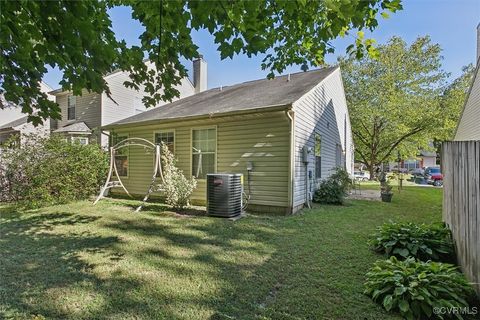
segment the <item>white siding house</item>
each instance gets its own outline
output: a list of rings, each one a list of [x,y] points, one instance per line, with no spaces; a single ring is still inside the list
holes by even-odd
[[[93,142],[100,143],[103,147],[107,147],[109,142],[109,135],[108,131],[101,132],[99,128],[146,111],[146,109],[141,99],[147,94],[141,89],[138,91],[134,89],[125,87],[123,83],[130,80],[128,72],[118,71],[104,77],[110,89],[113,100],[104,93],[100,94],[93,92],[83,91],[81,96],[74,96],[69,92],[62,91],[61,89],[50,92],[56,96],[56,100],[61,109],[62,119],[58,121],[55,132],[63,134],[73,139],[80,138],[87,139],[88,143]],[[180,93],[180,98],[184,98],[194,94],[196,89],[194,85],[188,78],[184,78],[176,88]],[[205,67],[204,72],[206,72],[206,62],[198,58],[194,63],[194,70],[196,64],[203,64]],[[156,107],[162,106],[166,102],[160,102]],[[206,83],[201,85],[206,88]],[[148,66],[152,65],[147,62]],[[81,127],[81,131],[77,130]]]
[[[460,120],[458,124],[457,129],[454,141],[480,140],[480,82],[479,67],[480,59],[476,68],[474,77]]]
[[[293,104],[293,110],[295,114],[294,124],[295,147],[294,156],[295,160],[294,191],[294,207],[302,205],[307,199],[311,199],[312,193],[321,179],[328,177],[337,166],[344,168],[351,174],[353,170],[353,143],[350,122],[340,69],[338,68],[309,92]],[[308,164],[303,160],[303,147],[307,148]]]
[[[462,113],[460,120],[458,124],[454,140],[457,141],[480,140],[480,77],[479,73],[480,65],[480,23],[477,27],[477,63],[473,81],[472,82]]]
[[[51,128],[51,123],[50,119],[44,121],[44,123],[37,126],[36,127],[27,121],[28,117],[22,113],[21,108],[17,106],[9,106],[8,108],[0,110],[0,144],[8,140],[14,135],[18,135],[20,139],[20,144],[25,139],[25,135],[31,134],[48,135]],[[47,93],[52,90],[46,83],[40,82],[40,88],[41,92],[46,93],[48,98],[53,101],[55,100],[54,96]]]

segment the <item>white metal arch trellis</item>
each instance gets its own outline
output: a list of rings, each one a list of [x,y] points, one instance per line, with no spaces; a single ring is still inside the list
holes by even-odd
[[[134,211],[139,212],[144,205],[155,188],[157,176],[160,176],[161,182],[162,184],[164,180],[161,163],[161,150],[160,145],[157,145],[145,139],[132,137],[134,138],[128,138],[121,141],[109,148],[110,152],[110,161],[109,172],[106,181],[94,203],[94,205],[101,199],[103,198],[107,190],[114,187],[122,187],[128,196],[132,197],[124,185],[118,173],[115,158],[117,151],[129,146],[139,146],[149,150],[155,150],[154,166],[152,180],[140,206]],[[111,180],[115,174],[117,180]]]

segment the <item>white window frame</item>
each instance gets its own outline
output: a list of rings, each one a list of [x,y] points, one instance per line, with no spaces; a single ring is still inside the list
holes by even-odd
[[[193,131],[198,130],[202,130],[215,129],[215,148],[214,167],[214,171],[217,172],[218,171],[217,167],[218,149],[218,126],[214,125],[215,126],[204,126],[191,128],[190,133],[190,168],[189,166],[190,174],[191,176],[200,181],[204,181],[207,179],[205,178],[196,178],[193,172],[193,154],[194,156],[193,147]]]
[[[77,139],[78,140],[85,139],[86,144],[83,144],[80,142],[81,145],[88,145],[89,143],[89,138],[86,136],[72,136],[70,137],[71,143],[75,143]]]
[[[157,130],[153,132],[153,143],[156,144],[157,144],[156,137],[157,134],[162,133],[173,133],[173,139],[174,137],[173,146],[173,153],[175,156],[176,148],[176,130],[174,129],[164,129],[160,130]]]
[[[67,98],[67,121],[76,120],[76,96],[72,95],[68,95]],[[70,109],[73,109],[73,118],[70,118]],[[70,102],[72,99],[73,101],[73,107],[71,107]]]
[[[122,175],[120,176],[122,179],[127,178],[129,178],[130,167],[129,154],[129,147],[126,147],[122,149],[127,151],[125,153],[118,156],[126,156],[127,158],[128,165],[127,168],[127,175],[123,176]],[[125,137],[125,139],[127,139],[129,138],[129,134],[127,133],[114,133],[119,137]],[[113,147],[116,143],[120,142],[119,141],[114,144],[113,138],[112,136],[111,142],[112,140],[112,145],[109,147]],[[113,134],[112,132],[109,134]]]
[[[315,132],[314,130],[314,149],[315,169],[315,178],[317,181],[322,180],[322,145],[323,137],[321,133],[321,132],[316,130]],[[316,151],[317,144],[317,136],[320,138],[319,154],[318,156]],[[320,170],[316,170],[318,169],[318,165],[317,161],[319,161]]]

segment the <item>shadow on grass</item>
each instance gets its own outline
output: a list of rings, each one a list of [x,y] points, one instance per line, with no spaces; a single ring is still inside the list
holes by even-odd
[[[182,308],[172,309],[171,304],[218,308],[218,300],[207,294],[201,298],[189,298],[176,293],[168,294],[163,291],[154,291],[144,297],[133,293],[151,289],[152,284],[134,270],[120,269],[102,276],[97,273],[105,264],[118,264],[127,259],[129,263],[146,263],[154,267],[151,272],[165,273],[188,280],[194,270],[181,266],[188,260],[204,266],[209,278],[235,283],[242,283],[240,270],[253,272],[257,265],[235,261],[225,261],[219,258],[217,249],[232,253],[242,251],[259,255],[266,254],[262,249],[246,247],[234,244],[235,240],[246,239],[260,241],[266,240],[277,232],[264,232],[261,225],[258,230],[245,230],[241,228],[231,233],[232,222],[214,219],[214,226],[185,225],[169,226],[156,223],[162,219],[153,219],[151,211],[161,212],[169,209],[162,205],[150,204],[148,215],[129,215],[124,219],[119,216],[103,218],[101,214],[77,214],[60,211],[45,213],[22,213],[3,208],[6,215],[0,221],[0,318],[29,318],[34,315],[60,319],[72,318],[85,319],[114,317],[121,318],[133,316],[143,318],[178,318]],[[122,236],[129,233],[143,239],[163,239],[174,247],[194,250],[194,254],[186,259],[173,256],[169,248],[149,247],[134,253],[121,250]],[[90,256],[101,257],[92,260]],[[104,229],[99,233],[99,225]]]
[[[146,214],[158,217],[162,215],[171,216],[185,217],[192,216],[207,216],[206,209],[203,207],[198,207],[194,206],[186,207],[182,209],[175,209],[170,206],[160,202],[156,201],[152,201],[144,204],[139,214]],[[106,201],[113,206],[129,208],[133,213],[138,208],[141,203],[142,202],[129,199],[121,198],[111,198]]]
[[[26,216],[10,210],[6,217],[3,213],[0,228],[0,255],[1,259],[0,270],[0,301],[2,306],[1,310],[5,318],[14,317],[10,312],[16,310],[28,314],[32,313],[49,314],[59,317],[67,315],[48,310],[45,305],[33,305],[28,302],[32,295],[43,292],[51,288],[69,286],[76,282],[85,280],[97,282],[88,272],[93,266],[77,257],[79,252],[86,251],[93,253],[99,253],[119,240],[115,237],[100,237],[88,232],[64,234],[56,234],[51,231],[60,226],[72,226],[91,223],[100,217],[93,216],[77,215],[65,212],[56,212],[48,214],[30,215]]]
[[[343,237],[325,223],[312,223],[312,213],[294,217],[248,217],[235,222],[215,218],[195,219],[174,219],[162,217],[171,210],[165,205],[151,203],[140,213],[131,212],[138,203],[126,201],[94,207],[95,213],[77,214],[61,211],[48,213],[23,215],[17,212],[0,221],[0,316],[27,318],[37,314],[48,318],[67,319],[122,319],[127,318],[150,319],[198,319],[307,318],[317,318],[324,313],[331,318],[347,318],[345,309],[350,301],[367,301],[355,284],[361,287],[364,271],[355,266],[349,266],[359,255],[357,247],[350,247],[349,238]],[[323,301],[323,309],[318,308],[319,301]],[[378,320],[384,314],[377,312]]]

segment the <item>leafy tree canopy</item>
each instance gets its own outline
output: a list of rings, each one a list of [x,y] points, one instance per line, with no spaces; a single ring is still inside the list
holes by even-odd
[[[462,112],[469,89],[472,83],[475,69],[472,63],[462,68],[462,74],[446,87],[441,99],[441,108],[444,122],[442,126],[443,130],[437,133],[435,138],[439,141],[452,140],[455,134],[457,125]]]
[[[433,44],[429,37],[420,37],[409,45],[399,37],[393,37],[384,45],[378,46],[378,59],[366,56],[359,60],[351,58],[340,58],[353,131],[356,151],[356,159],[366,165],[372,174],[375,166],[387,161],[396,159],[399,152],[403,159],[416,156],[421,148],[428,150],[433,139],[444,134],[444,120],[447,114],[453,118],[458,117],[458,107],[450,104],[442,104],[442,97],[448,76],[441,68],[441,47],[437,44]]]
[[[324,55],[335,50],[328,42],[339,36],[345,36],[351,30],[359,30],[354,44],[347,50],[360,58],[365,51],[374,52],[371,39],[364,39],[363,29],[372,30],[378,26],[377,17],[402,9],[401,0],[359,0],[343,1],[339,0],[257,1],[208,1],[176,0],[144,1],[138,0],[30,1],[26,0],[14,1],[0,0],[0,48],[1,52],[0,75],[0,91],[6,100],[22,107],[22,111],[30,115],[29,120],[36,124],[49,117],[60,118],[60,108],[40,92],[39,83],[47,70],[46,65],[63,70],[62,88],[80,96],[82,89],[111,94],[103,75],[116,70],[130,71],[131,79],[124,85],[137,89],[144,86],[147,93],[142,102],[151,107],[161,100],[171,100],[179,94],[175,87],[188,73],[180,58],[191,60],[199,56],[198,48],[191,38],[192,30],[205,29],[214,36],[215,43],[222,59],[240,54],[252,55],[263,54],[264,58],[261,67],[269,72],[270,77],[285,70],[288,65],[301,64],[303,69],[324,64]],[[116,39],[108,12],[109,8],[122,5],[131,6],[132,16],[146,28],[140,36],[141,45],[129,47],[124,41]],[[157,71],[149,70],[143,61],[145,57],[153,62]],[[34,106],[39,111],[34,114]]]

